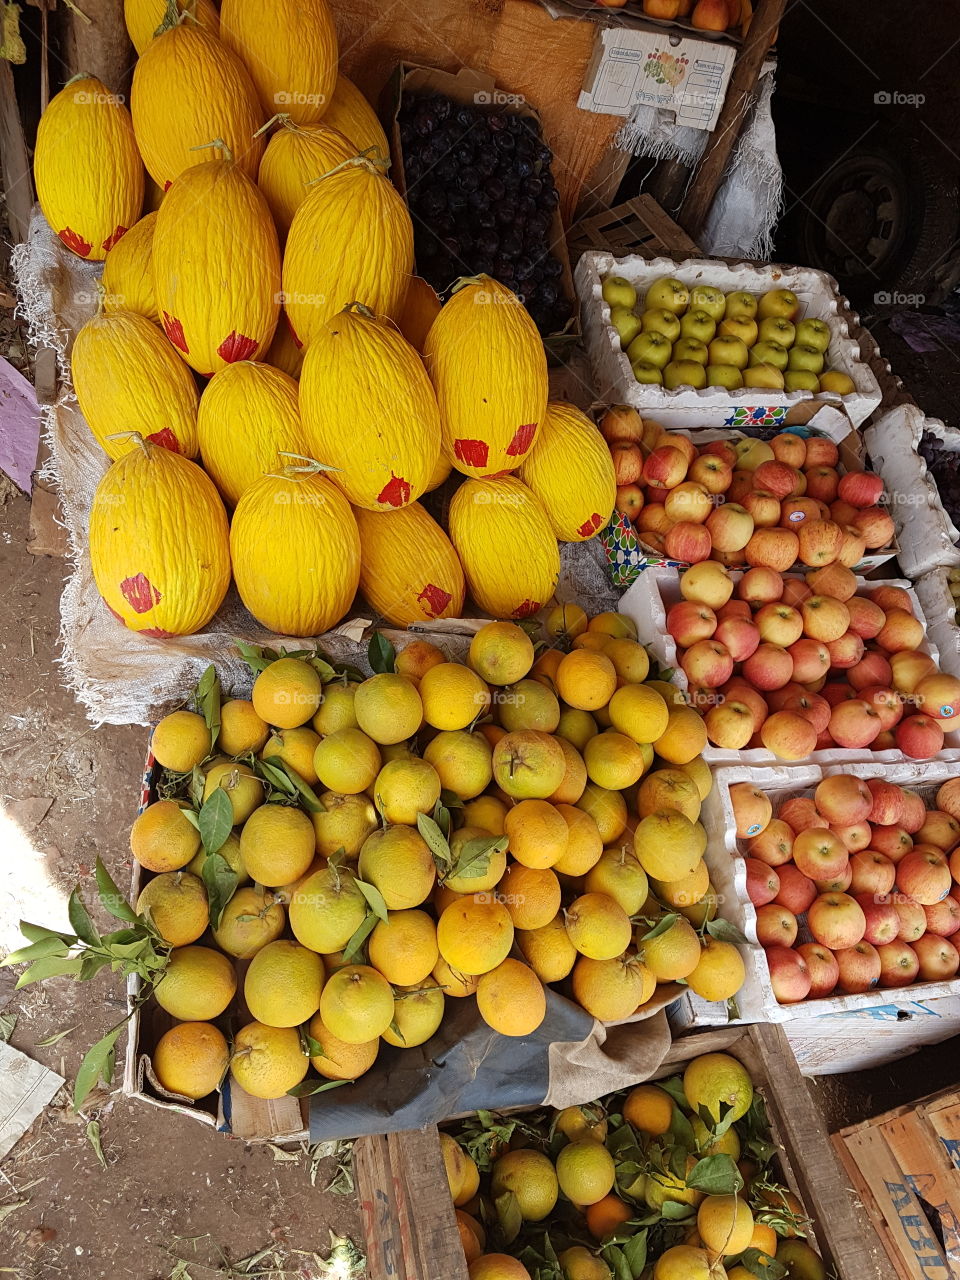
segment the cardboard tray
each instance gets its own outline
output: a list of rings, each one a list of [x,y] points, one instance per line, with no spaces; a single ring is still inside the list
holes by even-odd
[[[685,673],[677,667],[678,657],[677,646],[665,627],[669,607],[681,600],[678,574],[672,569],[653,568],[642,573],[621,599],[620,610],[637,624],[639,638],[663,668],[676,668],[674,683],[684,691],[689,687]],[[914,762],[897,750],[845,749],[835,747],[812,752],[808,763],[842,766],[857,761],[890,765]],[[784,763],[771,752],[761,748],[733,751],[708,744],[702,756],[711,765],[747,764],[751,766],[778,766]],[[911,597],[915,614],[926,626],[924,613],[912,584],[903,580],[858,580],[858,593],[883,585],[891,585],[907,590]],[[944,747],[935,759],[960,762],[960,729],[945,734]],[[939,653],[928,632],[920,650],[939,662]],[[734,569],[730,575],[736,582],[742,574]]]
[[[385,120],[390,146],[392,163],[391,178],[400,193],[406,201],[406,186],[403,155],[399,131],[398,112],[404,92],[430,92],[441,93],[462,104],[497,104],[506,111],[540,122],[540,114],[522,97],[499,90],[494,77],[468,67],[462,67],[456,74],[407,62],[400,62],[386,84],[381,101],[381,113]],[[572,321],[563,332],[544,339],[549,354],[556,355],[577,343],[580,337],[579,299],[575,288],[562,218],[558,207],[554,212],[547,246],[551,255],[559,259],[563,269],[561,279],[564,294],[572,306]]]
[[[756,910],[747,893],[744,847],[738,839],[729,790],[734,783],[746,781],[771,796],[775,812],[778,804],[792,795],[811,795],[822,778],[846,773],[863,778],[877,777],[911,788],[930,803],[940,785],[960,772],[957,765],[941,760],[930,762],[906,762],[897,764],[859,763],[840,765],[809,764],[760,769],[745,765],[719,769],[714,773],[714,788],[704,802],[701,819],[708,833],[708,847],[704,856],[720,901],[719,915],[735,924],[754,945],[749,951],[746,982],[736,998],[741,1017],[746,1021],[785,1022],[867,1009],[877,1005],[907,1005],[919,1001],[960,997],[960,976],[944,982],[922,982],[898,989],[876,988],[866,993],[810,999],[791,1005],[779,1005],[772,990],[765,951],[756,942]],[[813,941],[802,915],[798,942]],[[701,1004],[691,997],[694,1009]]]
[[[895,1274],[847,1190],[847,1182],[832,1153],[827,1134],[781,1028],[772,1025],[728,1028],[688,1036],[675,1042],[654,1079],[678,1073],[689,1060],[709,1052],[726,1052],[741,1060],[764,1097],[784,1179],[804,1205],[813,1223],[813,1238],[829,1272],[844,1280],[894,1280]],[[434,1126],[421,1131],[360,1139],[355,1148],[354,1168],[366,1233],[368,1280],[469,1280]]]
[[[924,415],[916,405],[903,403],[877,415],[864,431],[864,443],[873,467],[883,478],[891,494],[890,510],[897,528],[900,564],[906,576],[915,579],[937,568],[960,565],[960,535],[943,504],[936,481],[917,448],[925,435],[933,436],[949,452],[960,452],[960,432]]]
[[[616,259],[610,252],[584,252],[576,266],[575,281],[580,298],[584,337],[599,394],[610,402],[628,404],[653,417],[666,405],[681,408],[704,407],[733,414],[745,408],[751,414],[768,413],[810,400],[842,405],[854,426],[858,426],[880,405],[882,395],[874,373],[862,359],[859,346],[850,334],[846,308],[833,278],[814,269],[744,262],[732,263],[719,259],[662,257],[650,260],[635,255]],[[792,392],[746,388],[731,391],[721,387],[667,389],[638,383],[610,320],[610,308],[602,297],[602,280],[611,273],[626,277],[642,295],[650,283],[663,276],[674,276],[690,286],[706,282],[727,292],[740,289],[759,295],[773,288],[791,288],[798,296],[804,316],[823,318],[831,324],[831,336],[827,364],[851,376],[856,391],[842,397],[831,393]]]

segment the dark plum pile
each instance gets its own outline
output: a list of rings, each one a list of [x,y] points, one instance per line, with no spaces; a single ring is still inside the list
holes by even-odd
[[[952,522],[960,528],[960,452],[945,450],[939,444],[935,436],[926,433],[922,436],[919,446],[919,450],[937,486],[941,500]]]
[[[560,331],[571,317],[571,304],[563,292],[561,261],[550,252],[551,229],[559,198],[550,167],[553,153],[544,142],[537,121],[502,109],[457,103],[443,95],[404,94],[398,115],[407,197],[414,224],[417,271],[440,293],[459,277],[487,273],[521,296],[542,336]]]

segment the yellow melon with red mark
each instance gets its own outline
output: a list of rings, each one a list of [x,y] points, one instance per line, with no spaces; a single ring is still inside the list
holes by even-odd
[[[276,327],[280,305],[280,255],[277,234],[263,194],[232,158],[195,164],[174,180],[158,212],[153,247],[154,287],[165,334],[186,362],[206,377],[234,361],[260,358],[269,348]]]
[[[210,621],[222,602],[230,582],[229,530],[225,510],[212,481],[199,466],[178,454],[143,441],[113,463],[97,487],[92,501],[89,528],[90,562],[96,586],[108,609],[131,630],[156,638],[196,633]]]
[[[194,378],[155,324],[137,312],[120,310],[111,313],[101,312],[85,323],[76,335],[71,354],[71,375],[79,407],[98,443],[113,460],[121,457],[137,447],[131,431],[154,444],[192,458],[198,453],[197,411],[199,398]]]
[[[129,112],[118,97],[94,76],[78,76],[50,100],[38,126],[34,156],[34,178],[41,211],[58,238],[79,257],[101,262],[139,218],[143,202],[145,177]]]
[[[360,589],[372,607],[387,621],[398,627],[461,615],[465,593],[464,573],[455,549],[441,528],[417,501],[399,510],[391,512],[375,512],[356,507],[354,512],[361,538]]]
[[[332,467],[331,476],[353,505],[376,511],[400,508],[417,499],[428,487],[440,450],[440,422],[435,394],[418,355],[395,328],[361,308],[348,308],[326,322],[306,351],[300,382],[300,403],[303,428],[309,455]]]
[[[528,487],[513,475],[494,478],[470,479],[461,484],[451,500],[448,519],[449,534],[465,572],[469,592],[479,606],[496,618],[525,618],[537,613],[554,594],[560,567],[558,545],[543,505]]]
[[[424,344],[424,361],[436,391],[441,415],[444,449],[457,469],[472,477],[494,476],[517,469],[531,450],[547,408],[547,366],[545,352],[534,322],[515,294],[492,278],[483,275],[462,282],[431,325]]]
[[[550,402],[536,442],[520,470],[520,477],[541,500],[557,539],[570,542],[583,541],[593,537],[608,523],[616,498],[616,476],[608,446],[599,431],[588,417],[573,405],[561,402]]]
[[[281,111],[298,123],[312,123],[322,117],[333,95],[337,77],[338,45],[336,30],[326,0],[260,0],[255,5],[248,0],[222,0],[220,14],[220,37],[244,62],[257,89],[263,110],[267,118]]]

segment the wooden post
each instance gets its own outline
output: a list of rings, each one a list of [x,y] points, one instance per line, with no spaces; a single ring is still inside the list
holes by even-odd
[[[26,239],[33,202],[32,178],[10,63],[0,58],[0,165],[10,231],[15,240],[22,241]]]
[[[723,177],[726,167],[746,114],[753,100],[760,70],[786,6],[786,0],[758,0],[749,30],[733,69],[716,127],[709,139],[698,169],[678,215],[678,221],[695,241],[700,239],[702,227]]]
[[[97,77],[114,93],[128,95],[135,55],[127,34],[123,11],[123,0],[77,0],[76,7],[64,4],[59,7],[62,62],[67,65],[60,67],[53,86],[54,93],[73,75],[85,72]]]

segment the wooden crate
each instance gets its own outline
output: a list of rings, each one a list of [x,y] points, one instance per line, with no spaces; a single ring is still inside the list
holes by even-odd
[[[700,255],[701,249],[649,194],[645,193],[602,212],[583,218],[571,228],[568,237],[571,255],[576,258],[585,251],[597,248],[621,255],[637,254],[650,259],[665,255],[674,255],[680,258]]]
[[[839,1157],[881,1240],[900,1280],[956,1280],[960,1275],[960,1091],[949,1090],[843,1130],[832,1138]]]
[[[843,1280],[893,1280],[896,1274],[873,1231],[867,1228],[831,1149],[829,1138],[781,1028],[773,1025],[724,1027],[676,1040],[655,1078],[673,1075],[688,1061],[707,1052],[728,1052],[742,1062],[765,1098],[774,1141],[779,1148],[785,1183],[799,1196],[813,1222],[815,1241],[829,1272]],[[356,1181],[365,1224],[368,1280],[469,1280],[439,1150],[437,1128],[430,1127],[420,1131],[363,1138],[355,1146]]]

